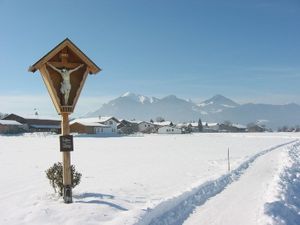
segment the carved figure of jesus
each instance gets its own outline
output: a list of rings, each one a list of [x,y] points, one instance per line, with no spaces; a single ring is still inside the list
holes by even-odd
[[[64,68],[60,69],[55,67],[49,63],[47,61],[47,65],[51,67],[54,70],[58,72],[61,76],[63,80],[61,83],[61,85],[60,92],[63,94],[64,98],[64,105],[68,105],[69,93],[70,95],[71,87],[70,76],[71,74],[79,69],[85,65],[83,64],[82,64],[77,67],[73,69],[67,70],[69,69]]]

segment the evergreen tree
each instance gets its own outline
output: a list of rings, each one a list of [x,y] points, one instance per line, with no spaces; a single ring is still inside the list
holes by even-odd
[[[203,131],[203,127],[201,119],[199,117],[198,126],[198,131],[201,132]]]

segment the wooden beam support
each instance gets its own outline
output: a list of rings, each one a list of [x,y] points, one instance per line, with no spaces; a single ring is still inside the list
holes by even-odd
[[[72,203],[72,184],[71,165],[71,157],[70,152],[64,152],[62,153],[63,159],[63,181],[64,189],[63,194],[65,204],[66,203]],[[62,126],[61,124],[62,130],[62,135],[69,135],[70,131],[69,124],[69,114],[67,113],[62,113]]]

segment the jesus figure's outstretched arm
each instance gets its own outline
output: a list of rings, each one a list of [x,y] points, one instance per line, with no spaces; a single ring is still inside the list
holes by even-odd
[[[48,67],[49,66],[54,70],[60,73],[61,73],[61,70],[55,67],[49,63],[47,62]]]
[[[83,64],[82,64],[77,67],[73,69],[69,70],[69,74],[70,74],[75,71],[79,69],[85,65]]]

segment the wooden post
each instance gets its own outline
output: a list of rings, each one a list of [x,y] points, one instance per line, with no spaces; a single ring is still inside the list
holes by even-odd
[[[71,168],[71,160],[70,153],[69,151],[61,153],[63,154],[63,182],[64,188],[63,192],[64,202],[67,203],[72,203],[72,187]],[[70,130],[69,125],[69,113],[62,113],[62,130],[61,134],[64,135],[69,135]]]
[[[230,168],[230,156],[229,147],[228,150],[228,171],[229,173],[231,169]]]

